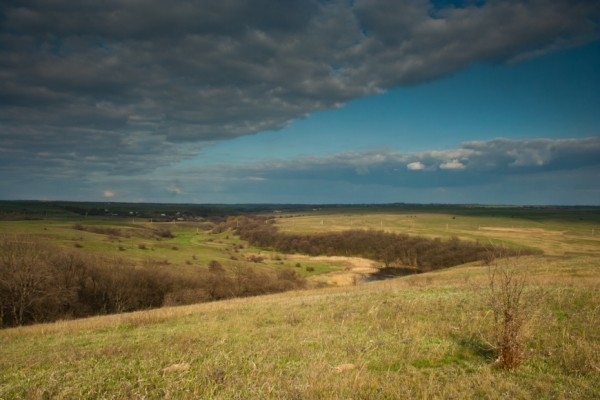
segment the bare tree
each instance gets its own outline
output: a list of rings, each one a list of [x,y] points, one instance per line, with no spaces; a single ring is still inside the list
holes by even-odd
[[[48,253],[46,248],[37,240],[30,237],[14,236],[3,236],[0,240],[0,296],[2,312],[2,324],[21,325],[27,322],[44,320],[49,311],[49,305],[55,306],[56,283],[48,262]]]

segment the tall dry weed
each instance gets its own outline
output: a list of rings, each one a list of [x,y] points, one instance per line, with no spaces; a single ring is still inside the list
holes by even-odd
[[[512,369],[520,365],[524,358],[524,346],[527,336],[525,326],[532,312],[531,303],[526,304],[524,297],[524,292],[528,285],[525,274],[518,269],[518,259],[505,259],[496,262],[488,267],[489,289],[487,299],[487,304],[490,308],[493,316],[492,339],[492,346],[498,355],[494,365],[504,369]]]

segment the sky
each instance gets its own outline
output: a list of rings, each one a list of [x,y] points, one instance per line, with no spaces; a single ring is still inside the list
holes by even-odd
[[[230,0],[226,1],[156,0],[6,0],[0,4],[0,199],[191,203],[347,203],[462,203],[528,205],[600,205],[600,2],[593,0],[490,0],[486,1],[362,0]]]

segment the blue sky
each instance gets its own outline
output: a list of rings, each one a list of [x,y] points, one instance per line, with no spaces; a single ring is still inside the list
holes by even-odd
[[[563,0],[450,2],[372,0],[363,1],[215,2],[151,1],[144,7],[118,0],[95,6],[67,2],[16,1],[0,7],[0,174],[0,198],[206,203],[391,203],[575,204],[600,205],[600,6],[597,2]]]
[[[266,132],[218,143],[195,161],[202,162],[206,159],[225,161],[221,157],[240,157],[249,162],[269,158],[269,153],[284,157],[294,157],[373,148],[388,147],[403,151],[422,151],[431,149],[434,139],[438,150],[456,147],[463,141],[476,139],[480,140],[498,137],[523,138],[558,138],[598,136],[600,125],[600,43],[596,42],[588,45],[555,53],[513,65],[477,65],[449,76],[415,86],[391,89],[385,93],[352,101],[340,109],[318,112],[305,119],[293,121],[288,128],[278,131]]]

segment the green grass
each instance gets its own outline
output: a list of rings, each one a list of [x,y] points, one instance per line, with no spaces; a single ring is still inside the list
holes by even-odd
[[[76,248],[84,252],[99,253],[105,256],[114,256],[126,259],[138,267],[161,264],[173,271],[185,272],[202,268],[206,268],[211,261],[216,260],[226,268],[233,268],[239,265],[248,264],[259,269],[270,269],[293,268],[300,276],[311,277],[345,269],[338,261],[320,260],[307,261],[306,257],[299,255],[284,255],[271,251],[251,247],[229,232],[214,234],[202,229],[202,224],[189,222],[175,223],[158,223],[140,222],[132,223],[129,218],[90,217],[86,218],[73,217],[69,219],[57,219],[10,221],[0,221],[0,233],[30,235],[43,238],[62,248]],[[168,229],[174,234],[173,238],[158,237],[156,231],[160,229]],[[93,229],[106,228],[117,230],[119,235],[95,233]],[[251,256],[262,256],[262,261],[257,263],[250,261]],[[81,225],[85,230],[75,229],[77,224]],[[302,268],[295,267],[298,262],[302,263]],[[305,267],[312,267],[313,271],[307,271]]]
[[[314,290],[49,324],[0,331],[1,398],[231,398],[499,398],[595,398],[600,390],[600,340],[598,308],[600,297],[597,261],[579,259],[582,275],[595,274],[594,281],[564,277],[562,261],[535,256],[521,260],[521,266],[540,281],[533,281],[529,296],[535,298],[538,286],[543,284],[545,300],[536,310],[536,317],[530,322],[526,364],[511,373],[493,368],[493,356],[486,348],[485,340],[491,321],[483,299],[486,277],[485,268],[470,266],[354,287]],[[164,368],[181,363],[181,370],[169,372]]]
[[[78,320],[0,330],[0,399],[150,398],[267,399],[476,398],[529,398],[594,399],[600,396],[600,234],[590,235],[595,223],[564,216],[543,219],[536,210],[527,218],[512,218],[508,209],[505,215],[491,216],[475,209],[470,216],[428,212],[411,219],[398,213],[354,213],[351,225],[346,215],[332,213],[277,219],[278,227],[298,233],[355,228],[358,222],[400,232],[494,240],[540,248],[546,254],[519,258],[514,263],[529,281],[525,296],[531,312],[526,328],[525,362],[513,372],[494,368],[495,353],[489,348],[494,324],[487,302],[487,269],[477,263],[380,282],[342,287],[333,287]],[[330,274],[345,273],[342,261],[281,254],[249,247],[228,233],[213,235],[185,224],[173,225],[174,240],[144,237],[150,227],[142,224],[128,227],[140,234],[113,240],[104,235],[72,230],[73,221],[38,221],[0,222],[0,231],[41,235],[61,245],[72,247],[76,235],[86,250],[121,254],[141,263],[147,257],[169,258],[169,268],[199,268],[213,259],[234,263],[230,256],[264,255],[264,263],[251,264],[261,269],[288,266],[305,274],[307,265],[316,269],[306,276],[316,280]],[[155,250],[140,250],[136,245],[143,242]],[[117,221],[103,221],[123,229],[127,228]],[[117,249],[118,243],[128,246],[124,252]]]

